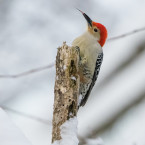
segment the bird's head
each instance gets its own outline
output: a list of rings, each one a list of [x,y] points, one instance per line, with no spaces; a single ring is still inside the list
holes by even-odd
[[[80,10],[79,10],[83,15],[85,18],[88,24],[88,32],[90,33],[94,36],[101,46],[103,46],[105,44],[107,37],[107,30],[104,25],[101,24],[93,21],[83,12]]]

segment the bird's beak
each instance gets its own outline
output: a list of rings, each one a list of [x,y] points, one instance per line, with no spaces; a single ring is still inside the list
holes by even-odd
[[[92,27],[92,21],[85,13],[78,9],[83,15],[85,18],[89,26]]]

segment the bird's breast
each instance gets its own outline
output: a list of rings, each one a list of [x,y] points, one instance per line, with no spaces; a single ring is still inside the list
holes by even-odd
[[[96,61],[99,54],[102,53],[102,49],[100,45],[97,41],[92,38],[88,36],[83,36],[83,35],[79,37],[74,40],[72,44],[74,46],[78,46],[80,49],[80,53],[82,60],[83,58],[86,59],[85,66],[87,66],[91,72],[92,76],[94,73],[95,68],[96,64]]]

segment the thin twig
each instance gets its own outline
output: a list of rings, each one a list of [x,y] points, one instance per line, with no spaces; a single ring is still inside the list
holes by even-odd
[[[26,76],[37,72],[52,68],[54,65],[54,63],[50,64],[46,66],[44,66],[37,68],[33,69],[20,73],[12,75],[0,75],[0,78],[17,78]],[[137,29],[124,34],[113,37],[112,37],[107,40],[108,42],[120,39],[134,34],[142,31],[145,31],[145,27],[139,29]]]
[[[32,119],[36,121],[40,122],[44,124],[48,124],[46,125],[51,124],[49,120],[46,120],[36,116],[32,115],[22,112],[15,110],[11,108],[5,106],[1,106],[2,109],[3,107],[3,109],[11,112],[21,116],[26,117],[30,119]]]
[[[123,38],[134,34],[142,31],[145,31],[145,27],[139,29],[137,29],[124,34],[113,37],[110,38],[106,41],[111,41]]]
[[[52,68],[54,65],[54,63],[51,63],[51,64],[44,66],[33,69],[20,73],[13,75],[0,75],[0,78],[17,78],[29,75],[33,73],[39,72],[44,70]]]

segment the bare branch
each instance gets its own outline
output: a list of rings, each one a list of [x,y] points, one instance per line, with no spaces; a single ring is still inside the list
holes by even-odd
[[[20,73],[13,75],[0,75],[0,78],[17,78],[25,76],[38,72],[48,69],[52,68],[54,65],[54,63],[51,63],[51,64],[44,66],[33,69]]]
[[[15,110],[11,108],[5,106],[1,106],[2,109],[3,107],[3,109],[11,112],[16,114],[27,118],[32,119],[41,123],[49,125],[47,124],[51,124],[52,123],[48,120],[43,119],[36,116],[32,115],[22,112]]]
[[[111,41],[123,38],[134,34],[142,31],[145,31],[145,27],[139,29],[137,29],[124,34],[113,37],[110,38],[106,41]]]
[[[12,75],[4,75],[6,74],[2,75],[0,73],[0,78],[17,78],[22,77],[33,74],[34,73],[48,69],[52,68],[54,65],[54,63],[52,63],[46,66],[44,66],[37,68],[33,69],[20,73]],[[145,27],[142,28],[138,29],[137,29],[124,34],[109,38],[107,41],[108,42],[123,38],[137,33],[143,31],[145,31]]]

